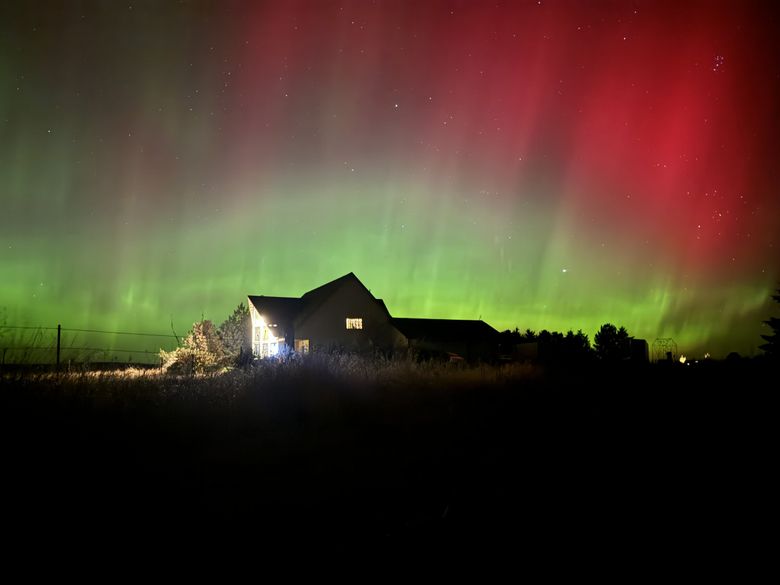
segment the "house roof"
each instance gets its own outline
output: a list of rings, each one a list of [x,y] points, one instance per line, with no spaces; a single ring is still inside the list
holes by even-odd
[[[345,275],[309,291],[303,294],[301,298],[301,309],[297,316],[301,322],[307,318],[337,290],[345,283],[349,280],[353,279],[362,285],[354,274],[351,272]]]
[[[356,282],[375,300],[382,310],[390,319],[390,315],[383,301],[375,298],[357,277],[351,272],[305,293],[300,298],[286,297],[254,296],[250,295],[249,300],[267,321],[290,324],[296,321],[300,322],[310,315],[344,284],[350,281]]]
[[[320,299],[324,300],[344,283],[349,280],[354,280],[362,285],[359,279],[355,276],[353,272],[347,274],[322,285],[305,293],[301,298],[311,302]]]
[[[389,319],[391,317],[383,301],[375,298],[367,288],[356,276],[352,271],[345,275],[309,291],[305,293],[301,298],[303,304],[300,312],[298,316],[299,321],[303,321],[310,315],[344,284],[351,281],[357,283],[379,306]]]
[[[452,341],[468,339],[478,339],[482,340],[489,339],[499,334],[497,330],[481,320],[430,319],[406,318],[393,318],[392,322],[400,332],[404,334],[408,339],[424,339],[432,341]]]
[[[302,309],[302,300],[299,298],[263,296],[254,296],[250,295],[248,298],[250,302],[261,315],[267,323],[271,324],[275,323],[288,325],[291,324]]]
[[[377,300],[353,272],[342,276],[305,293],[299,298],[290,297],[248,296],[250,302],[269,324],[275,323],[286,328],[295,323],[300,324],[344,284],[351,281],[357,282],[377,304],[396,328],[409,339],[425,339],[433,341],[457,341],[467,339],[487,340],[499,334],[494,328],[481,320],[430,319],[404,318],[392,318],[382,298]]]
[[[383,300],[384,299],[374,299],[388,317],[391,318],[389,311],[386,306],[386,305]]]

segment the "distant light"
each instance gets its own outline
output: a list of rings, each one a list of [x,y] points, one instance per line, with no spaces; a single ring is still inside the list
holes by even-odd
[[[566,273],[568,272],[567,268],[563,268],[561,271],[562,273]]]
[[[704,357],[705,361],[706,359],[710,359],[710,353],[705,353]]]
[[[685,364],[687,360],[686,356],[685,355],[681,355],[679,358],[679,362],[682,364]]]

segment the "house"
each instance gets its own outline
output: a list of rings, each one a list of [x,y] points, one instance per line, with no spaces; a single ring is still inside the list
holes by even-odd
[[[259,357],[275,356],[285,351],[294,350],[301,353],[339,348],[354,351],[378,350],[401,351],[415,349],[435,355],[449,354],[467,359],[483,359],[491,357],[497,349],[498,332],[482,321],[393,318],[383,301],[374,297],[352,272],[297,297],[248,296],[252,327],[252,352]]]
[[[408,347],[413,348],[422,353],[434,356],[445,354],[459,356],[468,360],[474,360],[491,356],[497,353],[499,332],[483,321],[476,320],[427,319],[409,318],[394,318],[392,322],[406,338]]]

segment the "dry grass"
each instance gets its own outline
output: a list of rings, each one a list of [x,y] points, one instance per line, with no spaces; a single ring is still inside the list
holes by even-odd
[[[437,362],[417,362],[407,359],[374,358],[350,354],[311,354],[306,356],[295,356],[282,360],[259,360],[247,368],[223,370],[215,373],[184,375],[168,373],[156,368],[128,368],[113,370],[54,372],[19,371],[5,374],[3,378],[7,383],[41,389],[55,389],[62,395],[124,400],[142,398],[159,402],[192,399],[215,403],[229,403],[264,392],[277,392],[281,389],[306,395],[322,389],[369,392],[410,388],[435,390],[512,383],[525,380],[535,380],[541,376],[540,367],[530,364],[476,365],[470,366]]]
[[[591,541],[594,527],[606,526],[622,541],[634,543],[624,526],[646,527],[654,521],[666,531],[679,518],[694,518],[708,534],[734,492],[722,477],[744,478],[747,466],[763,469],[771,456],[756,449],[772,442],[751,436],[758,428],[753,413],[773,411],[760,403],[762,369],[655,367],[640,370],[590,369],[550,373],[524,364],[467,366],[316,353],[305,358],[257,362],[251,367],[195,376],[165,374],[156,369],[51,373],[7,373],[0,377],[0,433],[10,513],[3,518],[12,534],[24,528],[89,526],[95,535],[125,535],[129,526],[147,539],[151,532],[224,538],[245,528],[271,536],[286,546],[306,536],[323,543],[337,539],[360,544],[417,539],[422,544],[460,542],[478,546],[486,535],[521,537],[540,543],[577,528],[584,543]]]

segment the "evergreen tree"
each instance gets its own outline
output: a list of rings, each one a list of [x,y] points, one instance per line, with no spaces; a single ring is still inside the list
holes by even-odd
[[[760,335],[767,343],[760,345],[760,349],[764,351],[767,357],[776,360],[780,359],[780,318],[774,317],[770,317],[769,319],[763,322],[771,328],[773,333],[770,335]],[[774,300],[780,304],[780,289],[777,289],[777,294],[771,296]]]
[[[589,341],[588,336],[579,329],[576,334],[570,329],[564,338],[563,349],[563,356],[567,362],[583,362],[590,358],[592,352]]]
[[[615,326],[609,323],[604,323],[594,337],[594,344],[596,353],[601,360],[606,361],[617,361],[628,358],[630,354],[630,337],[625,327],[616,328]]]
[[[534,331],[530,329],[526,329],[525,333],[521,336],[524,341],[528,342],[532,342],[537,341],[537,335]]]
[[[248,307],[242,302],[235,308],[233,312],[218,328],[218,335],[225,353],[228,358],[236,363],[240,362],[243,356],[251,356],[251,319]]]

